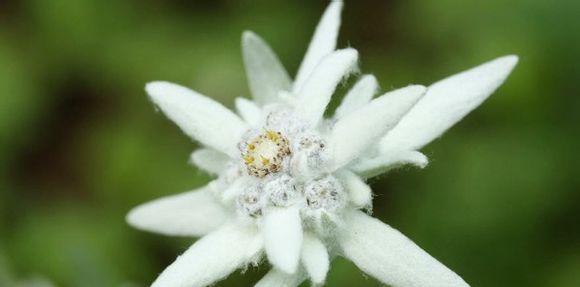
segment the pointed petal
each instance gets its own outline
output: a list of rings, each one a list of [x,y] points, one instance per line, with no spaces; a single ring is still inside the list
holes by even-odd
[[[422,153],[415,151],[392,151],[377,157],[362,160],[359,162],[349,167],[354,172],[364,178],[370,178],[387,172],[393,169],[409,164],[421,168],[427,167],[428,162],[428,158]]]
[[[378,90],[378,83],[376,79],[373,75],[364,75],[354,86],[346,95],[337,109],[334,116],[337,119],[341,118],[368,104]]]
[[[441,135],[449,128],[478,106],[498,88],[505,80],[515,66],[518,60],[517,56],[505,56],[464,72],[449,77],[430,86],[426,94],[408,114],[402,119],[400,123],[381,140],[380,145],[382,151],[397,149],[414,150],[419,149]]]
[[[225,222],[229,215],[225,208],[216,200],[209,187],[206,187],[188,192],[165,197],[146,203],[135,208],[130,211],[126,219],[129,224],[139,229],[168,235],[181,236],[202,236],[212,231]]]
[[[214,232],[204,237],[198,241],[183,254],[177,258],[175,262],[165,269],[152,285],[152,287],[196,287],[207,286],[226,277],[235,270],[257,259],[262,251],[263,243],[258,233],[255,229],[238,224],[227,224]]]
[[[439,262],[398,231],[376,219],[371,217],[360,211],[353,211],[345,217],[345,227],[339,239],[339,243],[345,256],[355,263],[361,270],[386,284],[399,287],[438,286],[469,286],[459,276]]]
[[[400,119],[419,99],[425,93],[425,87],[421,86],[415,85],[393,91],[371,101],[370,103],[338,121],[333,128],[329,137],[329,141],[334,153],[334,167],[337,169],[347,164],[360,155],[360,153],[374,143],[397,123]]]
[[[360,208],[366,208],[371,207],[372,203],[372,191],[369,185],[366,184],[359,176],[348,170],[344,170],[339,173],[339,175],[342,181],[344,187],[348,193],[350,201],[355,207]]]
[[[227,155],[212,149],[206,148],[202,148],[194,151],[190,156],[190,163],[194,164],[194,165],[212,175],[216,175],[223,171],[226,167],[230,159]]]
[[[288,274],[280,271],[276,269],[272,269],[253,287],[296,287],[300,285],[306,278],[305,274],[302,270],[298,270],[295,274]]]
[[[261,108],[252,101],[244,98],[238,97],[235,102],[236,108],[239,115],[243,118],[245,122],[252,126],[257,126],[260,122],[262,118],[262,112]]]
[[[304,233],[304,239],[302,249],[302,262],[313,283],[317,284],[321,284],[325,281],[329,268],[329,255],[327,250],[324,244],[315,236],[309,233]]]
[[[343,5],[342,1],[331,1],[331,2],[325,11],[318,25],[296,76],[293,88],[293,92],[298,92],[305,83],[321,60],[335,50],[340,24],[340,16]]]
[[[207,146],[232,156],[238,154],[236,146],[243,132],[247,129],[245,124],[239,117],[219,103],[187,88],[174,84],[166,82],[153,82],[146,85],[146,89],[151,99],[164,113],[169,118],[173,121],[189,136]]]
[[[302,116],[304,120],[314,126],[322,119],[325,110],[329,102],[331,97],[342,78],[355,69],[358,57],[358,52],[353,49],[350,48],[336,51],[325,57],[312,73],[304,85],[297,94],[296,103],[296,110],[298,114]]]
[[[280,90],[289,90],[291,87],[291,80],[278,58],[266,42],[253,32],[245,31],[242,37],[242,44],[243,58],[250,89],[253,96],[259,104],[265,104],[277,101],[277,95]]]
[[[281,271],[292,274],[297,270],[303,238],[303,234],[299,209],[295,207],[274,209],[265,215],[263,225],[263,229],[266,253],[270,262]]]

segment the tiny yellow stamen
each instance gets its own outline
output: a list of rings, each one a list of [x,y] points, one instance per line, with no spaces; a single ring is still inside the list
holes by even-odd
[[[254,157],[250,156],[244,156],[243,158],[246,163],[246,164],[250,164],[250,163],[254,162],[255,158],[254,160]]]
[[[275,132],[271,131],[267,131],[266,134],[268,138],[269,139],[275,142],[277,142],[279,139],[279,135]]]

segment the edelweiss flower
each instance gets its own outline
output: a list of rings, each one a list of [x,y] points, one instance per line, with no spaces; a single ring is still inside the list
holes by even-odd
[[[265,256],[274,268],[255,286],[297,286],[308,278],[315,284],[323,284],[333,256],[343,256],[353,261],[360,269],[384,283],[396,286],[468,286],[461,278],[396,230],[363,212],[371,209],[372,191],[364,180],[407,163],[424,168],[428,159],[417,150],[437,137],[486,99],[506,78],[517,62],[517,56],[506,56],[433,84],[429,88],[414,85],[392,91],[373,99],[378,87],[376,79],[370,75],[363,76],[349,92],[331,119],[322,118],[337,84],[357,68],[358,52],[351,48],[335,50],[342,3],[334,0],[324,13],[293,83],[273,52],[262,39],[248,31],[242,37],[243,58],[254,102],[240,97],[235,102],[240,117],[218,103],[187,88],[165,82],[154,82],[147,85],[146,90],[155,104],[188,135],[205,146],[191,154],[193,164],[218,177],[206,187],[157,200],[138,207],[128,214],[129,223],[140,229],[171,235],[203,236],[160,275],[152,287],[186,287],[210,285],[249,264],[256,264]]]

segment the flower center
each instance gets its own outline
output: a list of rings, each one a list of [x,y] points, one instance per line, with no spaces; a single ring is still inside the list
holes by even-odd
[[[265,132],[247,142],[244,150],[242,150],[242,156],[250,174],[257,177],[263,177],[271,173],[277,172],[281,170],[284,158],[291,153],[288,139],[279,132],[268,130]]]

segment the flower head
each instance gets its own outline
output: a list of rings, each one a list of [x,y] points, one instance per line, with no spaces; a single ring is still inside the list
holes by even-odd
[[[323,14],[294,82],[290,78],[276,56],[263,40],[251,32],[244,32],[242,39],[243,56],[253,101],[242,98],[236,100],[237,115],[218,103],[189,89],[166,82],[154,82],[147,85],[146,90],[155,104],[188,135],[205,146],[191,154],[193,164],[218,177],[206,187],[178,195],[160,199],[136,208],[128,216],[128,221],[138,228],[170,235],[203,236],[160,275],[153,285],[159,287],[207,286],[225,277],[236,269],[260,261],[264,256],[274,267],[256,286],[297,286],[308,277],[315,285],[324,283],[330,262],[336,256],[347,257],[366,273],[387,284],[395,286],[468,286],[462,279],[397,231],[362,211],[372,207],[372,191],[364,180],[405,164],[425,167],[428,159],[417,150],[432,141],[482,102],[503,82],[517,62],[517,56],[506,56],[428,86],[412,85],[374,97],[378,90],[376,78],[365,74],[348,93],[331,118],[324,118],[324,113],[337,85],[357,69],[358,52],[351,48],[335,50],[342,2],[334,0]]]

